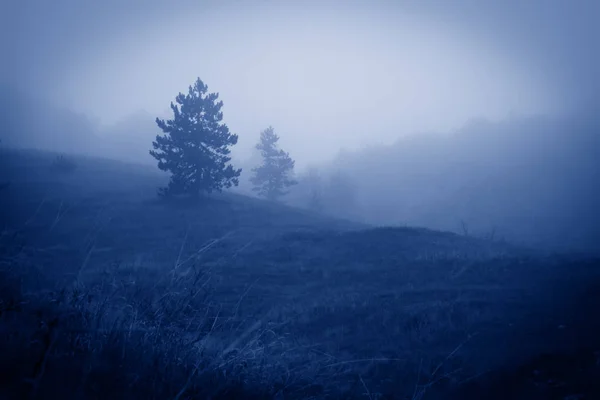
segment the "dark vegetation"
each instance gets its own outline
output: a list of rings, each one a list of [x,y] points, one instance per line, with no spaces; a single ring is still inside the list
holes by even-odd
[[[149,154],[158,161],[158,169],[172,173],[167,187],[160,190],[160,195],[198,195],[237,186],[241,169],[234,169],[230,162],[230,146],[237,144],[238,136],[230,133],[228,127],[223,122],[222,101],[218,101],[218,93],[208,93],[208,87],[198,78],[194,84],[190,86],[187,95],[180,93],[176,98],[176,104],[171,103],[170,107],[173,113],[173,119],[167,121],[157,118],[156,123],[164,134],[156,136]]]
[[[599,339],[600,275],[598,259],[543,255],[501,242],[417,228],[375,228],[233,194],[215,194],[201,199],[181,198],[156,199],[155,190],[169,179],[152,169],[105,160],[69,157],[78,167],[69,174],[57,174],[48,168],[56,154],[4,149],[0,156],[0,177],[13,183],[0,196],[2,225],[0,271],[0,385],[3,398],[207,398],[476,399],[594,399],[600,395]]]

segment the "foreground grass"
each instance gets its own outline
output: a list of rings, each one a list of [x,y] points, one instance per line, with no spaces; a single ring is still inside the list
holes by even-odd
[[[251,397],[262,398],[276,391],[271,374],[276,372],[277,366],[264,364],[278,338],[268,336],[264,326],[237,336],[229,335],[241,324],[232,318],[219,319],[219,314],[206,299],[202,286],[182,293],[187,285],[197,283],[201,279],[179,279],[156,285],[149,280],[139,285],[127,280],[109,279],[86,285],[76,282],[68,288],[30,293],[15,291],[28,276],[21,271],[17,274],[4,270],[2,277],[7,289],[13,289],[10,294],[4,291],[0,305],[0,316],[2,324],[2,393],[12,398],[218,398]],[[233,339],[227,348],[216,346],[211,340],[215,336]]]
[[[106,172],[99,165],[81,166],[69,177],[56,176],[34,168],[26,177],[12,178],[11,192],[2,198],[6,228],[0,240],[1,395],[10,398],[256,398],[425,399],[448,398],[474,399],[511,398],[541,399],[598,394],[599,370],[594,352],[600,349],[600,326],[594,310],[600,308],[597,260],[535,255],[506,245],[420,229],[370,229],[240,197],[219,196],[201,203],[163,203],[150,200],[156,180],[133,174],[110,188],[105,183],[117,169]]]
[[[571,313],[583,307],[578,302],[564,303],[571,293],[557,290],[558,264],[571,271],[578,285],[592,274],[583,262],[572,265],[506,257],[467,262],[463,259],[414,262],[410,271],[384,271],[384,266],[361,271],[345,263],[324,273],[306,265],[295,271],[291,265],[264,267],[259,272],[241,268],[239,260],[215,273],[216,266],[193,265],[183,274],[180,264],[163,271],[113,265],[98,274],[79,270],[71,285],[44,275],[30,265],[23,245],[3,256],[0,314],[3,394],[16,398],[277,398],[443,398],[505,365],[519,365],[531,357],[548,352],[569,354],[585,345],[593,345],[594,322]],[[566,383],[557,389],[560,393],[577,391],[594,380],[589,379],[573,389]],[[534,286],[530,275],[552,271],[556,276],[537,277],[544,283]],[[12,234],[3,236],[4,250],[8,240],[19,243]],[[555,298],[540,297],[553,288]],[[595,348],[584,348],[587,359]],[[588,335],[581,335],[581,328],[591,329]],[[528,375],[540,368],[532,365]],[[492,398],[487,387],[485,398]]]

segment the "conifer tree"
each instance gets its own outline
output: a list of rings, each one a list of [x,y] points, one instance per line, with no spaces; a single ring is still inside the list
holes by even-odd
[[[261,153],[263,160],[263,164],[253,169],[254,175],[251,180],[255,187],[252,189],[260,195],[270,200],[275,200],[288,193],[285,189],[298,183],[291,177],[295,165],[295,161],[291,159],[288,153],[278,148],[279,137],[275,132],[273,128],[269,127],[261,133],[259,143],[255,146]]]
[[[231,134],[226,124],[222,123],[223,115],[221,109],[224,103],[218,100],[218,93],[208,93],[208,87],[198,78],[193,86],[189,87],[188,94],[179,93],[171,107],[173,118],[167,121],[156,118],[156,122],[164,135],[157,135],[150,153],[158,162],[158,169],[172,173],[167,188],[160,189],[159,194],[163,195],[178,194],[186,194],[197,195],[201,193],[209,193],[238,185],[241,169],[234,169],[230,163],[230,147],[237,143],[239,137],[235,134]]]

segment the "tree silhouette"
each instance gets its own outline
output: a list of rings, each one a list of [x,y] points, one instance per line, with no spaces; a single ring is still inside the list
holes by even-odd
[[[291,158],[288,153],[278,148],[277,144],[279,137],[274,131],[272,126],[261,132],[259,143],[255,146],[261,153],[263,160],[263,164],[253,169],[254,175],[250,181],[256,186],[252,189],[260,195],[270,200],[276,200],[289,192],[284,189],[297,183],[291,176],[295,163]]]
[[[237,144],[238,136],[230,133],[228,127],[222,122],[223,114],[221,110],[223,102],[218,100],[218,93],[208,93],[208,87],[198,78],[193,86],[189,87],[188,94],[179,93],[175,100],[177,104],[170,103],[174,119],[166,120],[155,118],[164,135],[157,135],[150,153],[158,162],[159,169],[171,172],[171,177],[167,188],[160,189],[159,194],[163,195],[174,194],[186,194],[197,195],[202,192],[209,193],[238,185],[241,169],[234,169],[229,163],[230,146]]]

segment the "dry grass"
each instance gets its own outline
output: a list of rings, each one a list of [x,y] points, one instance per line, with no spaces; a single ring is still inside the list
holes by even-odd
[[[322,398],[377,397],[386,389],[374,382],[383,375],[393,376],[406,368],[415,368],[415,351],[427,349],[438,332],[456,330],[451,319],[455,303],[443,301],[425,307],[412,305],[399,314],[390,309],[377,309],[382,305],[377,297],[339,287],[319,294],[318,281],[308,295],[298,293],[293,302],[266,310],[251,291],[261,287],[258,283],[247,285],[237,297],[220,295],[219,290],[226,292],[212,268],[191,264],[184,275],[180,272],[187,259],[179,256],[173,268],[158,271],[114,265],[101,271],[86,270],[87,257],[71,276],[76,278],[67,284],[47,277],[29,261],[31,256],[17,234],[4,232],[1,274],[4,282],[0,312],[3,340],[2,363],[6,368],[4,386],[12,396],[36,398],[111,397],[120,398],[230,398],[237,396],[263,398]],[[437,377],[443,364],[425,373],[421,354],[414,398],[420,398],[434,383],[452,377],[447,371]],[[388,381],[388,386],[408,389],[414,373],[406,373],[402,383]],[[373,326],[384,327],[387,335],[373,335]],[[441,356],[430,351],[426,359],[429,364]],[[352,350],[343,348],[357,340],[363,342]],[[405,342],[387,342],[401,337]],[[349,331],[347,322],[356,324]]]
[[[159,283],[137,276],[115,278],[108,270],[105,278],[91,284],[75,282],[68,287],[41,290],[29,293],[16,289],[28,286],[27,279],[34,279],[37,272],[3,268],[1,272],[4,284],[11,292],[3,291],[0,306],[0,318],[3,339],[2,344],[3,387],[10,395],[21,398],[108,398],[230,398],[236,393],[244,393],[244,397],[263,398],[289,383],[280,378],[288,373],[285,358],[280,357],[284,349],[290,351],[283,341],[263,320],[246,321],[233,314],[225,316],[221,307],[211,302],[207,275],[200,273],[182,278],[166,279]]]
[[[9,196],[0,199],[7,226],[0,237],[0,379],[1,395],[11,398],[148,398],[401,399],[445,399],[468,383],[481,382],[502,366],[514,367],[541,352],[568,350],[570,343],[599,344],[591,333],[600,332],[581,304],[594,305],[573,296],[582,287],[598,280],[598,261],[536,256],[500,243],[420,229],[398,228],[360,229],[355,225],[236,196],[218,196],[202,204],[153,202],[156,181],[131,175],[115,183],[119,189],[109,192],[106,184],[114,174],[82,162],[73,174],[59,179],[38,170],[13,178]],[[492,380],[462,399],[490,398],[507,387],[506,381]],[[591,335],[581,336],[584,327]]]

